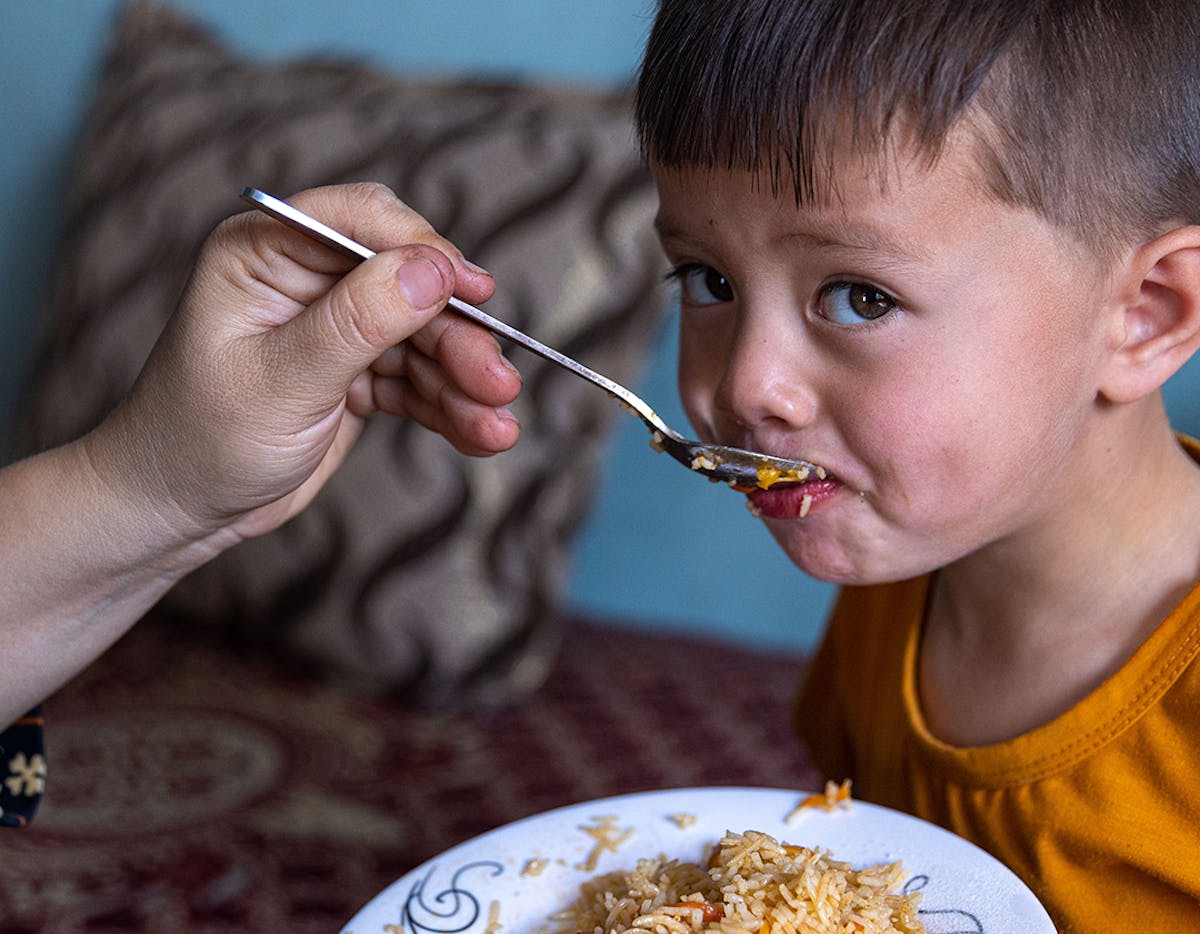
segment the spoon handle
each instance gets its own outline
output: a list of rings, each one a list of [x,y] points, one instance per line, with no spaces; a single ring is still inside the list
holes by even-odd
[[[648,425],[667,436],[677,436],[646,402],[622,385],[475,307],[452,296],[448,301],[449,307],[493,332],[597,385],[630,407]],[[350,258],[364,260],[376,256],[375,252],[296,208],[287,202],[252,187],[246,187],[240,197],[254,207],[290,227]]]

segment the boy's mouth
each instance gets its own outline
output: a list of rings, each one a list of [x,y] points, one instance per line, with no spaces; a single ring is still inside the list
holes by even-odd
[[[827,475],[800,482],[783,482],[748,492],[747,505],[754,516],[778,519],[794,519],[806,517],[811,510],[837,493],[841,485],[836,479]]]

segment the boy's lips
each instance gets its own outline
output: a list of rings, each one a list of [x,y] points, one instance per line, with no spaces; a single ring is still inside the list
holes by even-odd
[[[810,511],[837,493],[841,485],[835,478],[817,478],[801,483],[782,484],[766,489],[753,490],[748,493],[748,504],[755,515],[777,519],[789,519],[804,518]]]

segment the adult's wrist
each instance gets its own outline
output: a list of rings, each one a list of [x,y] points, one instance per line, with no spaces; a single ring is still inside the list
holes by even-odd
[[[143,444],[125,436],[119,415],[115,415],[86,435],[63,449],[63,456],[74,458],[80,492],[94,501],[90,507],[105,526],[114,547],[128,556],[128,560],[170,577],[180,578],[238,541],[218,520],[201,518],[173,493],[171,478],[165,475],[168,468]]]

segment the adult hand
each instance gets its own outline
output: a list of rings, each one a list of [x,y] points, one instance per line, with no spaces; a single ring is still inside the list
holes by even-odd
[[[520,391],[520,378],[488,332],[451,312],[441,313],[450,294],[480,304],[494,292],[494,281],[382,186],[363,184],[310,190],[289,199],[298,207],[379,252],[361,266],[260,213],[249,212],[228,219],[207,240],[184,297],[127,400],[85,441],[92,463],[107,481],[160,511],[161,518],[194,541],[213,534],[234,540],[270,531],[303,508],[342,462],[368,417],[379,411],[408,417],[441,434],[466,455],[490,455],[514,445],[520,429],[506,407]]]
[[[368,417],[379,410],[413,418],[472,455],[499,452],[515,443],[520,429],[504,408],[517,395],[521,383],[489,333],[457,316],[440,313],[451,292],[475,303],[489,298],[493,281],[382,187],[359,185],[309,191],[295,197],[297,205],[380,251],[360,267],[257,212],[223,222],[204,247],[185,295],[129,395],[98,427],[81,439],[0,469],[0,642],[9,671],[0,688],[0,727],[47,696],[109,647],[178,579],[242,538],[269,531],[303,508],[342,461]]]

